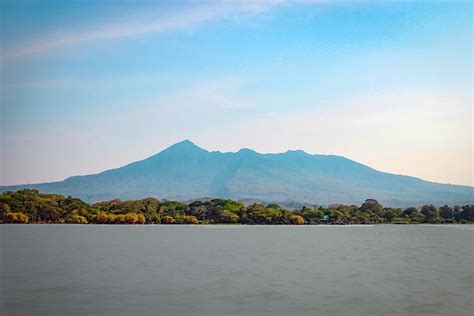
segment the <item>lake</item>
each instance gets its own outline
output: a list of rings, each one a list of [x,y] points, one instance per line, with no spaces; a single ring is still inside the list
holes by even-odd
[[[171,226],[161,225],[137,226],[80,225],[0,225],[1,246],[0,251],[0,312],[1,316],[16,315],[473,315],[474,284],[474,227],[467,225],[283,226],[227,226],[221,225]]]

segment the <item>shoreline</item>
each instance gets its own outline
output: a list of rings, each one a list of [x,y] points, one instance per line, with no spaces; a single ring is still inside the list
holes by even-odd
[[[121,200],[117,199],[90,204],[78,198],[56,194],[47,194],[34,190],[24,189],[14,192],[10,191],[0,194],[0,223],[9,224],[76,224],[147,225],[151,224],[170,225],[201,225],[205,224],[218,225],[320,225],[333,226],[386,224],[401,225],[426,224],[465,224],[474,223],[474,204],[450,206],[438,206],[427,204],[416,207],[398,208],[384,206],[374,199],[367,199],[360,205],[334,204],[329,206],[313,205],[303,206],[298,210],[287,209],[277,204],[267,204],[255,203],[247,205],[239,201],[219,198],[203,201],[186,202],[163,200],[150,197],[139,200]]]

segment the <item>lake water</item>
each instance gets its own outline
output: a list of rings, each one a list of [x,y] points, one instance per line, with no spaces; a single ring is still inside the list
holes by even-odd
[[[474,271],[474,227],[466,225],[432,226],[399,225],[351,226],[120,226],[95,225],[0,225],[0,312],[1,316],[16,315],[473,315]]]

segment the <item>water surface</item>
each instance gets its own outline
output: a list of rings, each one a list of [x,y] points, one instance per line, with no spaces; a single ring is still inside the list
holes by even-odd
[[[473,227],[465,225],[433,226],[427,225],[321,226],[148,226],[69,225],[0,225],[0,315],[7,315],[335,315],[472,315],[474,283]]]

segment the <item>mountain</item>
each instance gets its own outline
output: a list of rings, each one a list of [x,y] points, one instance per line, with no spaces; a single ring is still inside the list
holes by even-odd
[[[136,199],[152,196],[164,199],[190,200],[205,197],[216,197],[249,200],[255,199],[269,202],[308,203],[325,205],[333,203],[350,203],[359,204],[368,198],[374,198],[388,206],[397,206],[420,205],[425,203],[442,204],[462,204],[473,203],[474,187],[434,183],[412,177],[381,172],[341,156],[329,155],[312,155],[299,150],[275,154],[261,154],[249,149],[242,149],[235,153],[208,152],[187,140],[176,144],[159,153],[144,160],[132,163],[123,167],[85,176],[74,176],[60,182],[9,186],[0,186],[0,191],[15,190],[23,188],[34,188],[44,192],[57,193],[78,197],[90,202],[116,198],[125,199]]]

